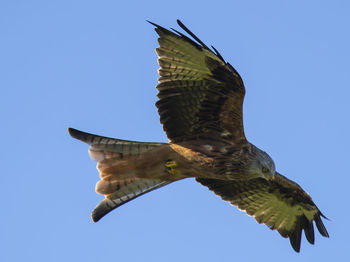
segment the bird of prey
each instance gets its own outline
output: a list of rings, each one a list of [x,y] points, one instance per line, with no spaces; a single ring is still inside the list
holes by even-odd
[[[185,32],[171,31],[151,22],[159,36],[159,46],[156,50],[160,67],[159,71],[158,96],[157,106],[161,121],[170,143],[128,141],[95,135],[69,128],[70,135],[90,145],[89,152],[92,159],[98,161],[97,167],[101,178],[96,185],[96,192],[105,196],[104,200],[99,203],[92,213],[92,219],[95,223],[112,210],[146,193],[181,179],[192,177],[219,196],[255,218],[258,223],[264,223],[271,229],[276,230],[284,237],[289,239],[294,250],[299,252],[302,230],[310,244],[314,243],[314,222],[321,235],[329,237],[321,218],[325,218],[308,194],[297,184],[276,171],[274,162],[269,155],[249,142],[244,135],[242,109],[245,92],[243,81],[238,73],[221,55],[214,47],[210,48],[206,45],[179,20],[178,24]]]

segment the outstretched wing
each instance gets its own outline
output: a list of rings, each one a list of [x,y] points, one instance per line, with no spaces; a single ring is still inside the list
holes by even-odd
[[[300,252],[301,234],[303,230],[308,241],[314,245],[314,233],[313,220],[322,236],[329,237],[328,233],[321,219],[324,215],[320,211],[314,203],[309,195],[296,183],[277,173],[275,180],[270,182],[260,178],[256,179],[235,181],[208,179],[197,179],[202,185],[206,186],[213,191],[224,200],[229,201],[232,205],[236,205],[240,210],[244,210],[249,215],[254,216],[257,222],[266,224],[272,230],[276,229],[284,237],[290,239],[290,243],[296,252]]]
[[[160,120],[169,139],[174,143],[191,140],[199,137],[203,138],[235,140],[245,139],[243,127],[242,108],[245,90],[242,80],[237,72],[230,64],[226,62],[213,46],[215,53],[210,49],[178,20],[179,26],[191,36],[193,40],[178,31],[173,32],[153,23],[159,36],[159,46],[156,50],[159,57],[159,83],[157,87],[159,100],[156,104],[160,116]]]

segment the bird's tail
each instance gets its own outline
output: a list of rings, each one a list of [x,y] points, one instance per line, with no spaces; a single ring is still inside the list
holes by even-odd
[[[100,174],[101,180],[96,183],[96,192],[105,195],[105,199],[98,204],[92,213],[92,220],[96,222],[109,212],[125,203],[134,199],[146,193],[171,183],[171,181],[165,181],[161,179],[141,178],[136,176],[135,171],[135,164],[140,155],[162,145],[164,143],[153,143],[130,141],[99,136],[87,133],[71,128],[68,129],[71,136],[90,145],[89,152],[92,159],[98,161],[97,168]]]

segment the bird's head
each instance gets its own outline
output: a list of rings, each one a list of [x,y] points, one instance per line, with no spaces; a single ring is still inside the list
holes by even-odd
[[[272,159],[267,153],[257,148],[255,148],[254,156],[253,160],[250,165],[249,170],[252,174],[253,172],[255,176],[261,177],[267,180],[274,180],[276,172],[275,167],[274,161]]]

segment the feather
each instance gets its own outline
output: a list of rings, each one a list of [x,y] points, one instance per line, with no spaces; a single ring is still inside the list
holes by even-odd
[[[320,214],[318,214],[317,216],[316,214],[315,220],[316,226],[321,234],[322,235],[325,237],[329,237],[329,235],[321,219]]]
[[[95,222],[99,221],[105,215],[118,207],[144,194],[164,186],[170,183],[165,181],[140,179],[126,184],[122,187],[117,189],[116,191],[109,195],[96,206],[91,215],[92,220]]]
[[[196,180],[213,191],[224,200],[228,201],[245,211],[250,215],[254,216],[257,222],[266,224],[270,229],[278,231],[282,237],[288,237],[293,248],[296,252],[300,252],[301,232],[304,230],[306,238],[311,244],[314,244],[314,233],[313,222],[314,220],[321,235],[328,237],[326,229],[320,217],[323,216],[320,211],[305,191],[296,183],[277,173],[275,180],[271,184],[262,178],[247,180],[233,180],[229,181],[225,180],[209,179],[197,178]],[[311,221],[306,217],[312,215]]]
[[[306,238],[307,239],[309,243],[314,244],[314,229],[312,220],[311,222],[305,217],[307,216],[303,216],[304,223],[303,224],[304,231]]]
[[[224,133],[229,134],[228,139],[239,140],[245,139],[243,127],[242,112],[242,107],[245,91],[243,82],[237,72],[232,70],[232,66],[227,65],[218,51],[214,48],[215,53],[208,48],[201,40],[179,21],[179,25],[190,37],[176,30],[170,31],[158,25],[153,23],[159,36],[158,42],[160,46],[156,49],[159,59],[159,83],[157,87],[159,99],[156,104],[160,116],[160,120],[169,139],[175,143],[192,140],[194,135],[209,133],[215,133],[218,138]]]

